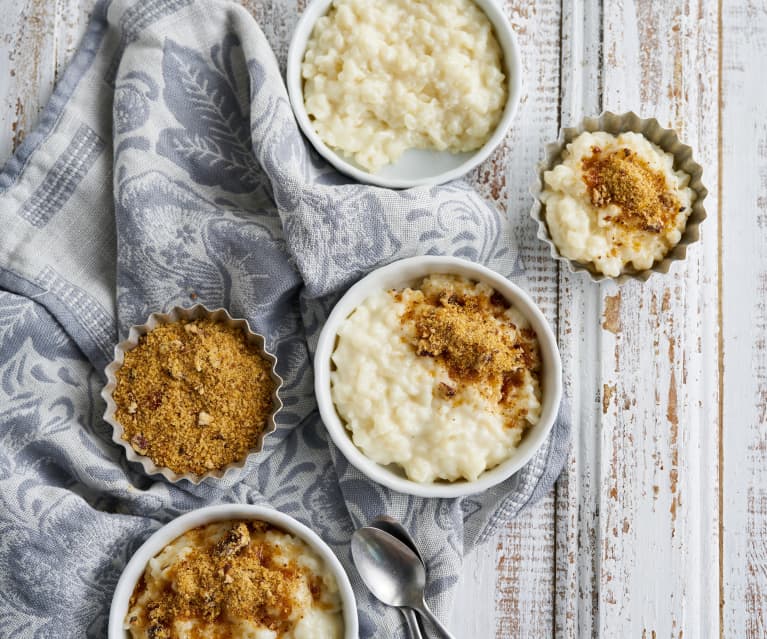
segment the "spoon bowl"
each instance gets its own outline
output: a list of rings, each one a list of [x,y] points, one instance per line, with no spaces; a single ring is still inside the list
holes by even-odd
[[[374,596],[383,603],[391,606],[411,608],[429,620],[445,639],[455,639],[434,615],[425,603],[424,592],[426,581],[426,572],[423,562],[413,550],[397,538],[384,531],[374,527],[364,527],[359,529],[352,535],[351,546],[353,560],[363,581]]]
[[[413,551],[395,537],[377,528],[363,527],[353,534],[351,544],[352,557],[363,581],[376,598],[389,606],[415,608],[422,600],[426,577],[423,563]]]
[[[386,515],[382,515],[371,521],[369,526],[386,532],[396,538],[411,549],[418,557],[425,566],[425,562],[413,538],[405,526],[395,519]]]
[[[400,522],[393,518],[386,515],[382,515],[370,522],[369,526],[384,531],[398,539],[412,550],[418,557],[425,566],[423,558],[414,540],[408,531]],[[411,608],[402,607],[400,609],[405,619],[411,639],[423,639],[423,634],[415,612]]]

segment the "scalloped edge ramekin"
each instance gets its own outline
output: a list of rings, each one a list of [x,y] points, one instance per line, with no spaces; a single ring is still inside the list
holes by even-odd
[[[692,158],[693,152],[691,147],[681,142],[675,130],[662,127],[656,118],[641,118],[634,112],[619,114],[605,111],[596,117],[586,117],[577,126],[562,128],[556,141],[546,145],[544,159],[536,165],[535,178],[530,190],[534,200],[530,215],[538,224],[537,237],[549,245],[551,257],[566,264],[570,272],[584,274],[593,282],[597,283],[607,280],[620,284],[632,279],[645,281],[654,273],[667,274],[673,262],[685,260],[687,253],[687,247],[700,240],[700,225],[707,217],[703,202],[709,192],[702,183],[703,167]],[[561,156],[567,145],[583,132],[593,132],[602,131],[615,135],[626,132],[640,133],[651,142],[674,156],[674,169],[683,171],[690,176],[690,186],[696,195],[685,229],[678,244],[668,252],[663,259],[654,263],[652,268],[642,271],[626,270],[617,277],[607,276],[596,270],[593,264],[581,263],[562,256],[550,236],[545,216],[545,205],[540,198],[544,187],[544,172],[551,169],[561,160]]]
[[[132,326],[129,330],[128,337],[116,345],[114,359],[105,369],[107,381],[100,394],[107,404],[103,419],[113,427],[112,441],[121,446],[125,451],[128,460],[141,465],[147,475],[162,475],[168,482],[175,483],[186,480],[196,485],[209,478],[222,479],[244,468],[251,457],[262,450],[265,438],[276,429],[275,418],[283,405],[278,393],[284,381],[276,372],[277,357],[266,349],[264,336],[253,331],[246,319],[233,318],[225,308],[209,309],[200,303],[188,308],[175,306],[167,312],[151,313],[144,324]],[[259,351],[271,364],[270,375],[275,384],[272,396],[273,408],[266,426],[255,447],[250,449],[242,459],[202,475],[187,473],[179,474],[166,467],[157,466],[150,457],[137,454],[129,442],[122,438],[124,431],[123,427],[115,417],[116,405],[112,395],[117,385],[116,373],[123,366],[125,353],[138,345],[140,337],[150,332],[160,325],[199,319],[207,319],[222,323],[231,328],[242,328],[249,343],[255,344]]]

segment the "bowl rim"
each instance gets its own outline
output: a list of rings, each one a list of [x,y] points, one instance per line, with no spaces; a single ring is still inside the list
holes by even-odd
[[[232,519],[251,519],[264,521],[302,539],[321,557],[336,579],[343,607],[344,639],[358,639],[358,623],[356,599],[348,575],[334,552],[314,531],[291,516],[269,507],[247,504],[220,504],[196,509],[172,519],[152,534],[133,554],[123,569],[114,591],[109,611],[108,630],[108,639],[127,639],[128,635],[123,626],[123,620],[128,611],[129,600],[134,588],[148,561],[175,539],[187,531],[206,524]]]
[[[303,82],[301,76],[301,67],[307,43],[318,19],[326,14],[333,0],[312,0],[303,12],[295,26],[288,50],[286,73],[286,82],[290,104],[300,129],[318,153],[340,172],[360,182],[382,187],[396,189],[439,185],[464,176],[488,158],[503,141],[511,127],[519,107],[522,91],[522,75],[521,52],[512,26],[499,4],[493,0],[473,0],[491,22],[504,57],[506,75],[509,81],[507,100],[501,119],[487,142],[468,157],[458,166],[434,175],[420,178],[403,178],[385,177],[368,172],[352,164],[323,142],[310,123],[303,101]]]
[[[174,306],[164,312],[157,311],[150,314],[143,324],[131,326],[125,339],[115,345],[113,358],[103,371],[106,381],[101,390],[100,394],[105,403],[103,418],[112,428],[112,441],[124,449],[127,460],[141,465],[147,476],[161,475],[169,482],[174,484],[186,479],[196,486],[206,480],[223,480],[240,472],[246,467],[251,458],[261,452],[266,438],[277,430],[276,419],[283,406],[279,393],[285,382],[277,372],[278,361],[277,356],[266,348],[266,337],[252,329],[247,319],[233,317],[226,308],[221,307],[210,309],[200,302],[190,307]],[[256,444],[243,458],[233,461],[219,469],[214,469],[201,475],[196,475],[190,472],[178,473],[164,466],[159,466],[148,456],[139,454],[122,436],[124,428],[116,417],[117,407],[113,395],[117,385],[117,371],[123,366],[125,353],[137,347],[141,337],[147,334],[159,326],[182,321],[192,321],[206,319],[234,328],[244,330],[247,340],[256,345],[260,353],[270,364],[270,376],[275,385],[272,394],[272,410],[268,418],[267,423]]]
[[[321,418],[332,440],[349,462],[371,480],[399,492],[422,497],[451,498],[480,493],[506,480],[525,466],[545,442],[556,420],[563,391],[561,358],[554,333],[540,309],[525,291],[505,277],[485,266],[460,258],[445,256],[417,256],[396,261],[373,271],[353,285],[337,302],[324,325],[318,340],[314,359],[315,393]],[[525,436],[520,446],[513,455],[497,466],[484,472],[475,481],[461,480],[450,483],[419,483],[400,475],[368,458],[355,444],[336,411],[330,389],[330,361],[339,325],[369,294],[371,290],[391,286],[380,281],[397,281],[402,284],[433,273],[449,273],[462,275],[491,285],[508,299],[531,322],[539,341],[544,367],[545,388],[543,394],[541,419]]]

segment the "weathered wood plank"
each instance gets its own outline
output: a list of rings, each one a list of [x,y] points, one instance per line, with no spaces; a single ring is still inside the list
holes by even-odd
[[[767,123],[765,119],[767,87],[760,75],[767,55],[767,5],[761,1],[722,4],[722,154],[723,158],[721,190],[722,212],[722,286],[724,422],[723,475],[723,555],[724,579],[723,636],[753,639],[767,636],[767,194]]]
[[[718,499],[717,495],[718,411],[716,356],[717,237],[716,200],[707,205],[713,217],[704,227],[704,240],[669,274],[641,283],[591,285],[565,274],[561,285],[566,361],[578,378],[572,386],[581,430],[574,455],[575,468],[565,477],[562,499],[569,505],[556,521],[567,529],[558,539],[558,570],[557,629],[562,636],[714,636],[718,630]],[[602,76],[594,77],[588,69],[600,56],[596,51],[587,56],[591,63],[578,79],[577,54],[572,61],[572,92],[565,104],[574,120],[603,108],[615,111],[635,110],[676,128],[696,150],[696,157],[708,167],[716,167],[717,35],[716,2],[605,3],[599,23],[585,21],[591,37],[602,27]],[[716,170],[706,172],[709,188],[716,189]]]
[[[64,0],[54,3],[43,0],[27,0],[20,2],[6,1],[0,2],[3,18],[0,28],[0,118],[0,157],[4,161],[21,142],[26,134],[35,124],[52,91],[58,76],[76,49],[86,25],[90,4],[83,6],[75,0]]]
[[[530,292],[555,328],[557,324],[557,266],[548,256],[544,247],[535,237],[536,228],[528,215],[532,202],[528,189],[532,178],[532,168],[538,160],[543,143],[556,135],[558,128],[560,37],[560,1],[548,0],[531,3],[526,0],[505,0],[504,5],[519,41],[524,75],[524,95],[513,128],[504,145],[471,176],[472,183],[485,197],[494,201],[509,214],[512,226],[522,248],[521,256],[528,273]],[[495,607],[495,636],[501,639],[512,637],[545,637],[553,634],[554,494],[499,532],[494,546],[478,552],[496,552]],[[491,601],[477,601],[467,616],[476,619],[492,616]],[[463,632],[462,637],[490,637],[491,633]]]
[[[530,511],[523,514],[498,533],[496,546],[495,613],[495,635],[497,639],[508,639],[512,637],[551,637],[553,632],[554,592],[554,549],[555,531],[553,525],[554,491]],[[470,615],[476,617],[482,614],[482,608],[473,608]],[[464,637],[483,637],[492,635],[463,634]]]
[[[561,268],[559,307],[561,312],[558,335],[563,362],[565,390],[570,402],[574,425],[573,444],[570,459],[557,485],[556,504],[556,571],[555,636],[568,638],[599,636],[598,618],[599,514],[599,445],[600,431],[599,372],[595,348],[599,338],[599,321],[588,309],[598,307],[600,289],[579,276],[574,276]],[[562,36],[562,79],[561,124],[565,126],[576,123],[585,115],[601,112],[602,24],[601,1],[564,0],[563,5]]]
[[[476,637],[489,638],[493,636],[496,620],[495,606],[496,588],[495,578],[497,561],[495,544],[488,542],[473,553],[466,560],[456,588],[456,596],[451,617],[448,626],[456,637]]]
[[[36,121],[38,112],[43,106],[53,87],[55,63],[54,55],[56,26],[55,9],[42,1],[29,0],[12,8],[9,2],[4,3],[8,10],[2,26],[2,37],[0,41],[0,58],[5,69],[0,87],[3,99],[0,108],[0,157],[7,158],[23,139],[26,132]]]

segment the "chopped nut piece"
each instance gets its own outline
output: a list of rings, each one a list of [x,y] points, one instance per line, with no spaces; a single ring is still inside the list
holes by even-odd
[[[201,426],[207,426],[213,422],[213,417],[209,414],[203,411],[198,414],[198,419],[197,423]]]
[[[174,362],[168,369],[168,374],[175,379],[181,380],[185,378],[184,372],[180,363]]]
[[[130,441],[131,445],[135,451],[141,455],[145,455],[148,451],[148,443],[144,435],[140,433],[133,436]]]
[[[453,387],[443,382],[440,382],[437,387],[438,392],[439,396],[445,399],[453,398],[456,394],[456,389]]]
[[[127,411],[130,414],[135,414],[137,410],[138,406],[136,402],[134,401],[129,404]]]
[[[194,334],[198,334],[198,328],[196,324],[194,323],[187,323],[185,324],[184,325],[184,330],[188,333]]]
[[[250,536],[247,525],[243,522],[239,522],[230,529],[225,537],[220,541],[216,547],[216,551],[223,556],[229,556],[237,554],[243,548],[247,546],[250,542]]]

